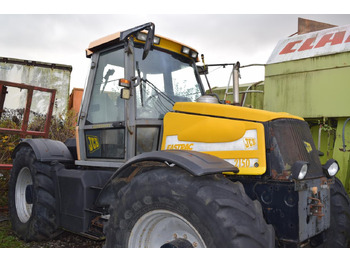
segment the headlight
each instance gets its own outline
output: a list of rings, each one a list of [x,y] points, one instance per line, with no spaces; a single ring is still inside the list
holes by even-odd
[[[198,55],[198,53],[192,50],[191,51],[191,56],[193,59],[197,59]]]
[[[308,164],[310,163],[303,161],[296,161],[293,165],[291,171],[292,169],[292,178],[300,180],[304,179],[305,175],[306,176],[308,169]]]
[[[138,32],[136,38],[137,39],[140,41],[146,42],[147,38],[147,34],[142,32]],[[154,44],[159,45],[160,43],[160,38],[156,36],[154,36],[153,43]]]
[[[185,54],[190,56],[191,57],[196,60],[198,56],[198,53],[195,51],[185,46],[182,46],[181,52]]]
[[[324,173],[329,177],[333,177],[338,173],[339,169],[340,169],[338,164],[336,160],[332,159],[329,159],[326,163],[326,164],[322,166],[323,168]]]
[[[189,55],[190,51],[190,49],[188,47],[182,46],[182,48],[181,52],[185,54]]]

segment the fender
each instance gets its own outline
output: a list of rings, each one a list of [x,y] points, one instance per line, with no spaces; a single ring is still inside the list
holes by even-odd
[[[159,167],[174,166],[174,165],[184,169],[194,176],[198,177],[206,175],[222,173],[223,172],[231,172],[238,173],[239,169],[226,161],[215,156],[195,151],[171,150],[164,150],[162,151],[154,151],[141,154],[132,158],[119,168],[112,176],[100,193],[95,203],[98,206],[104,206],[108,205],[120,188],[133,179],[137,175],[141,173],[143,169],[155,168]],[[150,162],[154,162],[151,165]]]
[[[74,160],[72,155],[67,147],[63,142],[54,140],[47,139],[43,139],[37,138],[39,139],[24,139],[14,150],[12,154],[12,159],[14,159],[18,150],[24,146],[30,146],[33,150],[38,161],[45,162],[57,161],[60,162],[73,162]]]

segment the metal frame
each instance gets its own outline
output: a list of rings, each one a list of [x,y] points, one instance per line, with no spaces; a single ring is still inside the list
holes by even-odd
[[[28,91],[26,100],[26,104],[23,117],[21,129],[0,128],[0,133],[11,134],[19,134],[22,139],[29,135],[39,137],[48,138],[49,134],[49,129],[55,100],[56,90],[23,84],[15,83],[14,82],[0,81],[0,119],[2,112],[4,112],[3,108],[7,92],[7,87],[12,87],[29,90]],[[28,130],[28,126],[30,111],[32,100],[33,94],[35,90],[38,91],[51,93],[51,97],[47,114],[46,113],[46,118],[44,127],[44,131],[32,131]],[[0,170],[10,170],[13,166],[9,164],[0,164]]]

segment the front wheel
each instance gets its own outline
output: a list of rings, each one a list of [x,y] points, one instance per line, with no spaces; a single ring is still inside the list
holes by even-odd
[[[259,202],[253,201],[246,195],[242,184],[238,182],[234,183],[220,175],[200,177],[194,177],[187,172],[177,167],[167,167],[147,171],[137,176],[119,191],[116,201],[111,205],[109,221],[105,229],[106,235],[106,247],[274,247],[274,230],[271,225],[267,225],[263,217],[262,210]]]
[[[164,209],[156,209],[142,215],[135,224],[131,231],[128,243],[128,247],[166,247],[171,243],[176,243],[173,241],[183,241],[183,243],[189,243],[189,247],[199,247],[204,248],[206,245],[200,234],[196,229],[195,225],[192,224],[182,216],[177,213]]]
[[[340,180],[337,178],[335,178],[335,183],[331,185],[331,209],[330,228],[326,232],[326,240],[323,244],[322,247],[339,248],[345,248],[349,247],[350,241],[350,200],[348,195]]]

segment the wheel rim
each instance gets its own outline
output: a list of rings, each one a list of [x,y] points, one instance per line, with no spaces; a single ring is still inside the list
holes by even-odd
[[[191,243],[193,247],[206,247],[202,238],[196,229],[183,217],[173,212],[165,210],[154,210],[143,215],[135,224],[130,234],[128,246],[137,248],[142,247],[157,248],[178,238],[182,238],[187,240]]]
[[[33,183],[30,170],[28,167],[23,167],[20,171],[18,175],[15,190],[15,204],[18,218],[22,223],[26,223],[30,218],[31,217],[33,204],[27,202],[26,194],[27,188],[28,187],[33,185]]]

